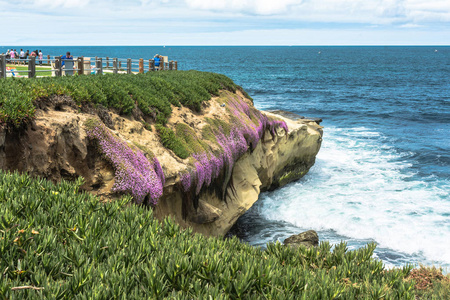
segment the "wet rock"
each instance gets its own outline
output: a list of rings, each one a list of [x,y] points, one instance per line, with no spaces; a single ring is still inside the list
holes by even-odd
[[[319,242],[318,233],[313,230],[308,230],[310,231],[303,232],[299,234],[290,236],[284,241],[284,245],[287,245],[293,248],[296,248],[302,245],[308,247],[314,247],[318,246]]]

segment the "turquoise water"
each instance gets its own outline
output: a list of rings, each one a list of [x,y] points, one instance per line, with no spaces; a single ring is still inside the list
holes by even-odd
[[[305,116],[322,118],[324,129],[323,143],[314,167],[304,178],[279,190],[263,194],[253,208],[239,220],[235,233],[250,244],[260,246],[270,241],[283,240],[289,235],[310,229],[318,231],[320,239],[336,243],[342,240],[347,241],[351,249],[358,248],[370,241],[378,242],[376,253],[388,265],[401,265],[408,262],[450,266],[450,47],[166,47],[41,47],[45,54],[56,55],[71,51],[73,55],[131,58],[150,58],[157,53],[169,56],[169,60],[177,60],[180,69],[193,69],[223,73],[245,88],[254,99],[256,107],[263,110],[278,109],[291,111]],[[24,47],[31,50],[39,47]]]

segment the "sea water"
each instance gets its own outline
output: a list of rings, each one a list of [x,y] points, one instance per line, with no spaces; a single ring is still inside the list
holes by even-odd
[[[323,118],[324,134],[322,145],[315,164],[305,177],[278,190],[262,194],[257,202],[237,223],[235,234],[252,245],[264,247],[267,242],[282,241],[289,236],[310,229],[316,230],[321,240],[327,240],[334,244],[345,241],[352,250],[372,242],[378,243],[374,254],[390,266],[399,266],[409,263],[450,267],[450,47],[171,47],[43,47],[29,46],[30,50],[41,47],[44,54],[57,55],[70,51],[76,56],[89,56],[129,58],[150,58],[157,53],[178,61],[179,69],[192,69],[222,73],[230,77],[252,96],[256,107],[262,110],[282,109],[308,117]],[[6,52],[6,46],[0,52]]]

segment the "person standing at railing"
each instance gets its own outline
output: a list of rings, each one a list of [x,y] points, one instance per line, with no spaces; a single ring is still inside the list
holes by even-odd
[[[66,71],[65,69],[65,73],[68,77],[69,76],[73,75],[73,69],[74,65],[73,60],[73,56],[71,56],[70,52],[67,52],[66,55],[65,55],[61,57],[61,66],[65,68],[67,67]],[[67,66],[66,64],[67,61]],[[70,61],[71,60],[73,61]]]
[[[28,49],[25,53],[24,59],[24,63],[27,64],[28,64],[28,57],[30,54],[29,50]]]
[[[43,57],[43,55],[42,50],[39,50],[39,55],[38,53],[39,57],[39,64],[42,65]]]
[[[11,53],[9,49],[8,50],[6,53],[6,57],[7,63],[11,63],[10,62]]]
[[[12,49],[10,53],[11,63],[14,64],[15,63],[14,60],[16,56],[15,55],[15,51],[13,50]]]
[[[22,50],[24,49],[20,49],[20,60],[24,60],[25,54],[26,53]]]
[[[161,59],[159,54],[156,54],[154,57],[154,58],[155,67],[158,71],[159,69]]]
[[[65,60],[73,60],[73,56],[71,56],[70,52],[67,52],[66,55],[65,55],[61,57],[61,62],[62,60],[61,65],[64,66],[65,64]]]

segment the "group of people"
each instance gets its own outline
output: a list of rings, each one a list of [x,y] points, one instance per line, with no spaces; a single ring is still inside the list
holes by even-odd
[[[6,58],[8,63],[10,63],[14,64],[17,62],[23,64],[27,64],[27,61],[28,57],[38,57],[39,61],[39,64],[42,64],[43,58],[43,54],[41,50],[35,50],[30,53],[30,51],[26,49],[26,53],[22,48],[19,53],[16,49],[8,49],[6,53]],[[24,61],[15,61],[18,59],[22,60]]]

